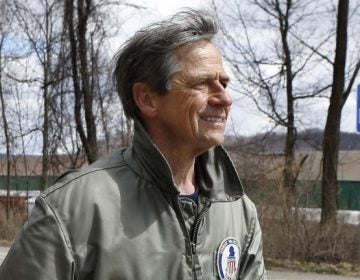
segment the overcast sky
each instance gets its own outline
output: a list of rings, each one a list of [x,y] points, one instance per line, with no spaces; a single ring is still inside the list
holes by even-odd
[[[183,7],[198,7],[205,3],[204,1],[200,0],[153,0],[150,0],[146,1],[141,1],[148,4],[149,7],[155,10],[160,14],[165,15],[163,16],[169,15],[173,13],[177,10]]]
[[[125,25],[122,34],[126,34],[125,36],[130,36],[138,29],[143,26],[155,21],[160,20],[174,13],[178,10],[184,7],[189,7],[200,8],[206,6],[207,0],[133,0],[130,2],[147,7],[147,9],[142,11],[130,14]],[[237,101],[233,103],[230,119],[228,123],[228,131],[235,131],[240,134],[244,135],[248,135],[266,131],[272,125],[269,120],[264,117],[256,110],[254,105],[251,104],[246,100],[237,96]],[[356,97],[357,83],[349,97],[343,110],[343,114],[341,128],[343,131],[352,132],[356,132]],[[315,127],[323,128],[325,122],[328,106],[328,102],[318,100],[311,105],[305,110],[311,113],[311,118],[307,118],[306,128]]]

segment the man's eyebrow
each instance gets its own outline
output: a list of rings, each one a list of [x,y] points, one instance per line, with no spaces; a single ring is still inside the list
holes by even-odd
[[[191,77],[191,81],[196,81],[209,80],[213,80],[218,79],[223,82],[228,82],[230,81],[230,77],[228,75],[224,74],[219,74],[218,76],[218,73],[214,74],[215,73],[199,73]]]
[[[226,75],[221,75],[220,78],[220,80],[227,83],[230,82],[230,77]]]

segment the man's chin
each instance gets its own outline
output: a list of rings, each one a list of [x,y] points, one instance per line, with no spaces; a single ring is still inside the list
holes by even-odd
[[[212,134],[207,136],[207,142],[208,142],[210,147],[209,148],[216,146],[221,145],[224,143],[224,138],[225,138],[223,133],[219,133],[217,134]]]

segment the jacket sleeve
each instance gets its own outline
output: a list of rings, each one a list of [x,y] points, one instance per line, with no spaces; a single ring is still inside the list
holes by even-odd
[[[262,234],[258,218],[256,214],[252,221],[250,234],[243,254],[241,259],[239,279],[244,280],[266,280],[267,276],[264,264],[262,242]]]
[[[39,197],[33,210],[28,220],[18,234],[8,254],[0,268],[0,279],[5,280],[45,280],[56,279],[67,280],[74,279],[73,275],[74,263],[69,245],[56,217],[51,209],[43,198]]]

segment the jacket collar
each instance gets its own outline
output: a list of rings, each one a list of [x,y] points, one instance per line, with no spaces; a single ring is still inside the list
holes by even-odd
[[[243,188],[235,168],[228,154],[222,146],[217,146],[197,157],[195,165],[195,170],[198,183],[202,194],[212,200],[233,200],[238,198],[244,194]],[[177,195],[179,192],[174,182],[171,170],[167,161],[163,155],[153,142],[139,120],[134,120],[134,136],[132,145],[126,151],[124,156],[127,163],[138,175],[153,185],[159,187],[165,192],[169,192]]]

